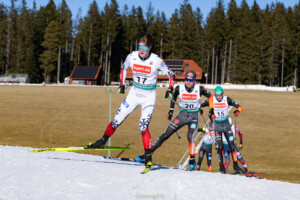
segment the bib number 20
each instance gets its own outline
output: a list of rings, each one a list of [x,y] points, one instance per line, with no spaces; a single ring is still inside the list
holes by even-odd
[[[185,104],[185,109],[193,109],[194,107],[194,105],[192,104]]]

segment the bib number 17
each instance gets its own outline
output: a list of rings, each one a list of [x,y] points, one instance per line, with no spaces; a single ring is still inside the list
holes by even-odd
[[[144,84],[147,79],[148,78],[145,78],[137,77],[139,83],[143,83]]]

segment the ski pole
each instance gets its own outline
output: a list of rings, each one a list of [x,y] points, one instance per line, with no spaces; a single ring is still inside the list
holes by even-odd
[[[122,154],[123,154],[125,150],[121,151],[116,157],[117,158]],[[135,143],[130,143],[125,146],[128,147],[132,144],[133,144]]]
[[[185,110],[185,109],[178,104],[174,99],[170,100],[177,105],[180,109]]]
[[[218,149],[219,148],[217,143],[216,142],[215,138],[216,139],[215,125],[215,121],[213,119],[213,125],[214,139],[215,149]]]
[[[235,133],[236,131],[236,115],[235,118],[235,126],[234,124],[235,128]]]
[[[178,133],[177,130],[176,132],[178,139],[181,139],[181,137]]]
[[[179,108],[183,109],[174,99],[170,100],[173,102],[178,106],[179,106]],[[178,139],[181,139],[181,137],[178,133],[177,130],[176,132]]]
[[[203,120],[205,124],[204,126],[207,128],[207,124],[209,123],[210,119],[207,121],[205,121],[205,119],[203,115],[202,116]]]

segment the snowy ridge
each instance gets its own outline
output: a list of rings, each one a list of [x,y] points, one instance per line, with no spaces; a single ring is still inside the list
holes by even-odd
[[[300,184],[295,184],[276,181],[271,181],[232,175],[224,175],[217,173],[211,173],[194,171],[190,172],[181,170],[162,168],[143,174],[139,173],[145,168],[142,164],[130,162],[119,161],[104,159],[103,157],[67,152],[41,153],[30,153],[28,148],[22,147],[0,146],[0,176],[1,180],[0,185],[0,200],[14,200],[18,199],[27,200],[55,200],[59,199],[66,200],[72,200],[129,199],[176,199],[180,200],[191,199],[268,199],[277,200],[290,199],[299,199],[300,193]]]

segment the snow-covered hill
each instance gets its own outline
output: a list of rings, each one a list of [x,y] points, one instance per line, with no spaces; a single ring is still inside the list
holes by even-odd
[[[175,199],[179,200],[192,199],[244,199],[265,199],[280,200],[284,199],[291,200],[300,198],[300,184],[295,184],[276,181],[271,181],[246,177],[194,171],[192,172],[174,169],[161,168],[144,174],[139,174],[145,167],[141,164],[121,161],[107,160],[102,157],[68,152],[42,153],[29,153],[28,148],[20,147],[0,146],[0,200],[7,200],[95,200],[120,199],[124,200],[139,199]]]

